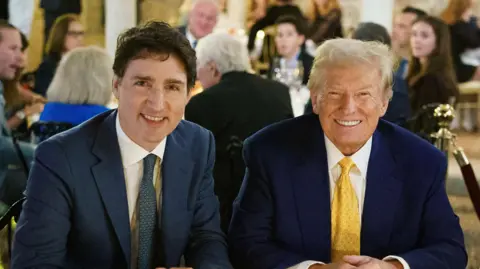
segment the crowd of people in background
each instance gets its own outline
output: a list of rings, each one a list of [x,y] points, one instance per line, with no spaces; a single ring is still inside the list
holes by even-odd
[[[189,99],[182,117],[207,129],[212,133],[215,143],[213,177],[215,181],[215,194],[219,197],[221,228],[227,234],[234,209],[234,202],[241,188],[246,166],[241,152],[246,139],[267,126],[303,115],[326,113],[325,108],[320,109],[309,86],[313,85],[311,76],[318,65],[309,46],[319,47],[333,39],[377,42],[379,51],[392,51],[396,57],[392,77],[392,93],[381,119],[416,132],[425,128],[411,122],[431,104],[457,104],[461,99],[458,83],[480,80],[480,28],[473,10],[473,0],[451,0],[443,13],[437,16],[411,6],[406,7],[395,15],[392,33],[388,32],[384,26],[370,22],[361,23],[349,34],[342,27],[342,7],[338,0],[310,0],[308,12],[303,11],[291,0],[277,0],[271,5],[265,2],[259,5],[249,29],[246,42],[229,33],[214,31],[221,11],[216,0],[197,0],[192,2],[185,24],[175,29],[184,36],[196,54],[196,81],[203,90]],[[1,116],[0,152],[5,156],[3,165],[10,168],[1,171],[0,184],[7,186],[0,189],[0,200],[8,206],[20,198],[27,181],[15,146],[20,145],[20,151],[29,169],[38,140],[32,140],[31,130],[32,122],[68,124],[68,128],[82,126],[92,118],[108,111],[114,97],[111,92],[120,89],[125,71],[112,70],[113,60],[104,49],[84,44],[85,31],[79,16],[82,10],[80,1],[54,1],[42,0],[40,6],[44,11],[46,41],[41,63],[33,73],[23,73],[28,60],[25,52],[29,44],[29,33],[5,20],[0,20],[0,88],[2,93],[0,107],[4,112]],[[149,52],[143,54],[132,47],[121,48],[133,59],[149,59],[166,48],[157,48],[132,32],[132,38],[138,38]],[[477,130],[476,110],[465,109],[466,120],[455,127],[472,131]],[[243,239],[235,237],[250,234],[241,229],[254,224],[237,220],[234,228],[239,232],[233,238],[240,246]],[[278,127],[283,131],[302,132],[301,124]],[[269,203],[273,203],[266,193],[256,193],[254,198]],[[154,79],[149,77],[130,87],[135,90]],[[278,135],[278,139],[302,139],[303,134],[295,136]],[[238,258],[251,258],[242,250],[236,250]],[[245,245],[258,255],[262,255],[251,242]],[[258,137],[250,143],[267,143],[263,137]],[[352,58],[346,70],[360,61]],[[189,59],[187,48],[183,48],[188,59],[179,59],[184,64]],[[272,147],[267,150],[275,156],[276,150]],[[260,167],[260,159],[250,161]],[[125,39],[118,42],[128,45],[129,40]],[[268,223],[267,219],[259,219],[259,223]],[[257,269],[263,264],[252,262]],[[374,50],[368,53],[380,58]],[[207,134],[202,141],[210,141]],[[263,261],[271,266],[274,262]],[[260,38],[259,31],[266,34]],[[9,14],[0,14],[5,19]],[[263,41],[257,46],[259,38]]]

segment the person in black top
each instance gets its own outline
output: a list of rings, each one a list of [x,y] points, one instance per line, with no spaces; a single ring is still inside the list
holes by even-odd
[[[415,115],[421,111],[423,106],[434,103],[451,103],[453,99],[458,100],[459,94],[452,61],[450,44],[451,44],[448,26],[439,19],[431,16],[425,16],[420,18],[413,24],[412,29],[411,43],[412,51],[407,78],[412,114]]]
[[[79,17],[73,14],[66,14],[59,17],[55,22],[48,38],[46,49],[45,51],[46,55],[36,71],[34,92],[46,97],[46,93],[55,73],[58,64],[65,53],[77,47],[83,46],[84,35],[85,33]]]

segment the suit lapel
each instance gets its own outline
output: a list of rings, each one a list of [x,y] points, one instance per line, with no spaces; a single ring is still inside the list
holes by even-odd
[[[303,238],[304,246],[303,246],[308,258],[323,261],[329,261],[330,259],[330,201],[329,178],[327,159],[323,133],[318,120],[312,122],[313,128],[307,132],[296,130],[310,136],[302,138],[301,147],[304,149],[299,152],[303,155],[297,157],[300,162],[292,169],[291,179],[293,180],[292,185],[294,190],[295,200],[297,204],[298,216]]]
[[[364,205],[362,220],[361,243],[361,251],[362,255],[377,256],[388,248],[389,241],[394,223],[394,219],[398,201],[402,190],[402,182],[394,176],[395,161],[393,153],[390,150],[389,144],[385,137],[377,129],[373,137],[372,148],[368,167]]]
[[[194,164],[191,158],[191,152],[187,151],[187,147],[191,147],[193,145],[185,145],[185,139],[179,130],[184,126],[182,121],[175,131],[168,136],[164,157],[162,163],[162,213],[161,222],[163,242],[169,242],[179,237],[175,232],[185,225],[185,213],[193,209],[195,201],[190,201],[189,194],[192,177],[192,172]],[[168,251],[168,246],[164,246],[163,250]]]
[[[100,127],[95,140],[93,148],[93,153],[99,158],[100,162],[91,168],[96,184],[101,196],[104,205],[120,244],[128,265],[130,262],[130,232],[128,202],[126,192],[125,180],[120,150],[118,143],[116,131],[115,127],[115,123],[117,112],[115,111],[108,116]]]

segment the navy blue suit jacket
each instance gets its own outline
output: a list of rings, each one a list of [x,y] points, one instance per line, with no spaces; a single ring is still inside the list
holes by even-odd
[[[269,126],[248,139],[244,146],[244,157],[247,168],[243,184],[234,206],[233,216],[229,232],[232,262],[236,268],[261,269],[284,269],[307,260],[315,260],[328,263],[331,259],[331,203],[327,159],[323,132],[317,115],[310,114]],[[431,145],[402,128],[381,120],[373,136],[372,149],[368,166],[361,232],[361,254],[381,259],[389,255],[397,255],[405,259],[412,269],[465,269],[467,262],[463,234],[457,217],[454,213],[447,197],[444,184],[446,168],[446,159],[443,154]]]
[[[26,192],[26,199],[17,227],[12,257],[12,268],[130,268],[130,229],[127,197],[122,162],[115,128],[116,110],[106,112],[79,126],[51,138],[38,146]],[[183,120],[174,131],[168,136],[165,153],[162,163],[163,200],[161,224],[164,253],[157,253],[165,258],[166,267],[177,267],[183,254],[188,265],[197,269],[230,268],[225,238],[221,231],[218,209],[218,201],[214,194],[212,172],[215,150],[213,137],[211,133],[202,127]]]

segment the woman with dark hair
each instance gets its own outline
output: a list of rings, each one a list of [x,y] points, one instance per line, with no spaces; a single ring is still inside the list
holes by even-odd
[[[34,93],[35,92],[45,97],[49,85],[53,78],[57,66],[63,55],[68,52],[77,47],[83,46],[84,30],[82,25],[78,16],[74,14],[66,14],[57,18],[50,32],[46,46],[45,56],[42,62],[36,72]]]
[[[457,87],[456,79],[451,56],[451,43],[449,30],[448,26],[439,19],[431,16],[425,16],[418,19],[413,23],[410,44],[411,42],[412,55],[409,64],[409,71],[407,77],[412,114],[414,115],[420,110],[422,106],[432,103],[450,103],[453,97],[458,101],[459,91]]]

